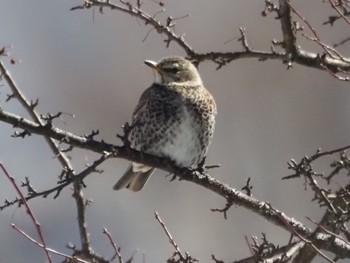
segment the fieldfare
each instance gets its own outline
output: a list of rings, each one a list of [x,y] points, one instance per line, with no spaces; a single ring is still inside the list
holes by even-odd
[[[185,168],[197,168],[206,155],[208,148],[213,136],[216,112],[216,104],[213,97],[203,85],[201,78],[195,66],[188,60],[184,58],[176,56],[170,56],[162,59],[158,62],[146,60],[145,64],[153,69],[155,73],[155,82],[143,92],[133,114],[131,128],[128,137],[130,143],[130,147],[136,150],[160,157],[170,158],[178,167]],[[118,190],[125,187],[133,191],[140,191],[145,185],[155,168],[146,166],[139,163],[132,162],[127,170],[118,182],[114,185],[113,189]]]

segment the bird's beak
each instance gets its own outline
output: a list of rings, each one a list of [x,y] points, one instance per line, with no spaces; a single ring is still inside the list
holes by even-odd
[[[145,64],[158,72],[160,72],[160,68],[158,67],[156,62],[149,60],[145,60],[144,62]]]

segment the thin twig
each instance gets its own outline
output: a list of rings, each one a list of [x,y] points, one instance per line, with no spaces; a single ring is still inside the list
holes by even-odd
[[[0,166],[2,170],[11,183],[14,188],[19,196],[26,209],[26,211],[34,224],[38,235],[42,244],[47,258],[50,263],[53,263],[52,259],[47,249],[47,246],[45,241],[44,236],[41,230],[41,227],[39,222],[36,218],[30,207],[27,202],[23,194],[20,189],[16,183],[14,178],[10,175],[1,162]]]
[[[184,257],[175,241],[174,240],[167,228],[164,222],[162,221],[157,212],[154,213],[157,221],[159,222],[167,236],[169,240],[169,241],[172,245],[182,258],[184,258]]]
[[[117,246],[113,239],[111,235],[105,227],[104,226],[102,233],[106,235],[108,238],[114,250],[115,254],[111,259],[110,261],[112,262],[115,258],[117,255],[119,262],[120,263],[124,263],[124,262],[121,255],[120,250]]]
[[[40,243],[22,230],[18,228],[15,224],[11,224],[11,227],[17,231],[29,240],[35,244],[49,252],[53,253],[54,254],[59,255],[68,259],[76,260],[77,261],[83,263],[91,263],[75,256],[71,256],[55,250],[48,247],[46,247],[42,244]]]
[[[343,236],[338,235],[322,226],[322,225],[311,219],[310,217],[306,216],[307,219],[318,226],[321,229],[325,232],[337,238],[347,244],[350,245],[349,241],[342,237]]]
[[[57,186],[50,189],[39,192],[38,191],[34,192],[29,195],[24,197],[25,200],[28,201],[35,198],[42,196],[42,197],[46,197],[52,193],[56,193],[54,197],[54,199],[58,197],[61,191],[69,185],[75,182],[80,182],[87,176],[96,170],[96,168],[111,156],[111,155],[107,153],[103,155],[90,166],[78,174],[74,176],[72,176],[66,179],[58,185]],[[22,202],[20,198],[10,202],[9,201],[2,206],[0,206],[0,210],[4,209],[4,208],[17,203]]]
[[[281,220],[285,223],[291,233],[295,235],[301,240],[312,247],[318,254],[329,262],[332,263],[336,263],[332,260],[318,248],[314,245],[312,241],[309,240],[300,234],[289,222],[285,220],[284,216],[282,216],[281,212],[278,211],[271,207],[272,211],[273,209],[277,215],[280,216]]]
[[[17,86],[14,80],[2,62],[0,60],[0,74],[2,77],[7,83],[14,95],[24,108],[29,114],[33,120],[41,126],[45,126],[45,124],[38,113],[35,110],[35,106],[33,105],[37,105],[37,102],[31,103],[27,100],[25,96],[20,90]],[[51,138],[48,136],[44,136],[55,156],[57,156],[59,161],[60,161],[62,166],[72,168],[70,164],[69,159],[63,154],[59,151],[59,147],[57,143]]]
[[[341,17],[342,17],[347,24],[350,25],[350,21],[337,7],[333,1],[334,0],[328,0],[331,5],[336,11],[340,16]]]

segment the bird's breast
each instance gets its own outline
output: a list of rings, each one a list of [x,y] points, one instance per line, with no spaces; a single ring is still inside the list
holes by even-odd
[[[200,162],[203,157],[203,151],[207,151],[203,147],[202,139],[203,133],[201,130],[201,123],[199,123],[193,112],[190,112],[184,107],[181,114],[177,122],[170,126],[170,128],[166,131],[164,143],[161,150],[163,155],[168,157],[174,161],[178,166],[183,167],[187,167],[196,166]]]

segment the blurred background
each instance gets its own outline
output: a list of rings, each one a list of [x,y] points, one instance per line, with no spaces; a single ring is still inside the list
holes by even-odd
[[[82,4],[82,1],[55,0],[38,1],[3,0],[0,9],[0,47],[6,47],[10,58],[2,58],[18,86],[29,99],[40,98],[37,110],[41,113],[68,112],[63,116],[64,122],[56,120],[54,125],[78,135],[88,134],[93,130],[99,129],[100,133],[97,137],[111,143],[121,144],[115,134],[122,133],[121,126],[129,120],[140,95],[153,81],[153,73],[142,62],[147,59],[157,60],[167,55],[186,55],[173,41],[167,49],[163,37],[137,19],[116,11],[104,10],[103,15],[96,9],[70,11],[71,7]],[[310,227],[314,227],[304,216],[319,220],[324,211],[311,201],[313,193],[304,190],[303,179],[282,181],[281,177],[288,175],[287,161],[294,157],[298,162],[305,154],[311,155],[320,147],[326,150],[350,144],[349,131],[350,90],[349,83],[338,81],[325,72],[294,64],[289,71],[281,61],[269,61],[259,62],[255,59],[240,59],[218,70],[213,62],[201,63],[199,70],[204,82],[216,99],[218,110],[216,133],[207,158],[207,164],[222,164],[209,172],[213,177],[238,189],[243,187],[248,177],[252,180],[254,196],[271,204]],[[174,251],[153,213],[158,212],[181,249],[203,262],[209,262],[212,254],[226,262],[240,259],[251,255],[244,236],[266,234],[269,241],[282,245],[288,243],[290,234],[241,207],[231,207],[226,221],[221,213],[213,213],[209,209],[225,207],[225,200],[202,188],[188,182],[170,181],[165,172],[157,170],[144,190],[134,193],[124,190],[116,192],[111,188],[128,166],[127,160],[114,159],[102,164],[104,173],[90,175],[86,180],[85,197],[94,201],[87,209],[87,221],[91,242],[96,253],[110,258],[114,252],[102,230],[103,226],[109,230],[126,260],[136,251],[134,262],[164,262]],[[164,2],[166,11],[155,16],[163,23],[170,14],[173,18],[188,17],[176,20],[176,34],[185,34],[185,39],[197,52],[242,50],[238,27],[244,26],[251,48],[269,51],[272,39],[281,40],[280,24],[273,13],[263,18],[264,1],[255,0],[245,1],[176,0]],[[9,125],[0,122],[0,160],[19,183],[27,176],[38,191],[55,186],[61,167],[43,138],[35,135],[22,139],[11,138],[14,129]],[[79,245],[79,235],[76,217],[76,209],[71,190],[66,188],[55,201],[50,197],[33,200],[30,204],[40,223],[48,245],[59,251],[70,253],[66,246],[68,242]],[[9,224],[13,223],[36,238],[36,230],[23,208],[12,207],[0,212],[0,262],[46,262],[43,251],[12,229]],[[292,4],[317,30],[322,40],[331,45],[349,36],[349,26],[339,21],[333,27],[322,25],[334,11],[321,1],[306,2],[299,0]],[[87,151],[75,149],[69,153],[77,173],[83,169],[86,163],[91,163],[99,156]],[[0,106],[6,110],[27,117],[26,113],[15,99],[5,104],[6,95],[11,92],[4,84],[0,89]],[[16,198],[14,189],[4,176],[0,176],[0,200]],[[152,15],[162,8],[156,1],[145,0],[142,7]],[[321,52],[320,48],[301,37],[298,43],[306,50]],[[349,45],[345,44],[339,50],[349,55]],[[328,169],[328,163],[319,163],[319,170]],[[14,65],[8,63],[11,57],[16,61]],[[55,262],[61,262],[62,258],[54,256]]]

